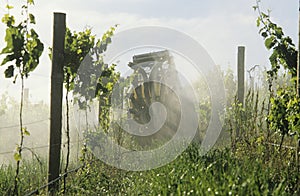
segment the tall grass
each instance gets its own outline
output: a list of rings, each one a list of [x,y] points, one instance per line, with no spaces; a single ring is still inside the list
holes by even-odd
[[[195,145],[191,145],[187,150],[171,163],[160,168],[141,172],[129,172],[116,169],[99,162],[89,165],[76,173],[69,182],[69,194],[87,194],[94,195],[98,194],[119,195],[288,195],[297,194],[297,185],[296,183],[298,174],[293,166],[284,161],[281,162],[280,168],[275,165],[269,165],[262,160],[259,156],[242,156],[228,148],[222,149],[216,149],[203,156],[199,156],[199,147]]]
[[[285,139],[281,149],[275,144],[280,142],[281,137],[268,129],[266,118],[268,111],[268,97],[264,98],[257,92],[249,91],[245,99],[245,104],[243,108],[236,100],[227,110],[224,128],[231,136],[231,145],[221,145],[202,157],[199,151],[200,147],[196,144],[190,146],[172,162],[167,165],[156,169],[140,172],[125,171],[109,166],[98,160],[90,153],[84,150],[79,164],[85,165],[79,169],[68,175],[65,194],[70,195],[300,195],[300,179],[296,164],[294,148],[290,148],[294,143],[293,139]],[[19,192],[23,195],[30,192],[47,183],[47,163],[43,160],[41,164],[36,160],[22,162],[20,173]],[[0,195],[8,195],[12,194],[14,175],[14,165],[0,166]],[[41,188],[37,193],[41,195],[47,195],[46,188]],[[237,129],[240,134],[236,135]],[[62,191],[57,194],[63,195]],[[73,168],[78,165],[73,164]]]

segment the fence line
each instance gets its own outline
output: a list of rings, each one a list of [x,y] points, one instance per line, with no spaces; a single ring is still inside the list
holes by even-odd
[[[57,182],[58,181],[66,176],[70,173],[76,172],[80,169],[86,166],[86,163],[85,163],[82,165],[77,167],[62,174],[60,174],[60,176],[54,179],[46,184],[45,184],[30,192],[24,195],[26,196],[30,196],[35,194],[39,194],[39,190],[46,188],[50,185]],[[93,160],[89,162],[88,163],[88,164],[92,164],[94,162],[98,160]]]
[[[44,146],[39,146],[28,148],[30,147],[24,147],[25,151],[27,149],[33,150],[45,148],[50,147],[50,145],[42,145]],[[280,147],[290,149],[291,150],[295,150],[296,148],[296,147],[284,145],[283,145]],[[3,151],[5,152],[0,152],[0,155],[11,154],[15,152],[13,151]],[[264,143],[272,146],[279,147],[281,146],[279,145],[281,144],[272,143],[268,142]],[[78,140],[71,142],[70,143],[72,144],[84,141],[84,139],[80,139],[82,140]],[[67,144],[67,142],[65,142],[61,144],[63,146]],[[58,145],[57,143],[56,145]]]
[[[22,125],[26,126],[27,125],[38,124],[38,123],[50,120],[50,118],[46,118],[48,119],[37,120],[39,121],[33,121],[29,123],[25,123]],[[11,128],[19,127],[20,125],[19,124],[15,124],[15,125],[6,126],[2,127],[0,127],[0,130]]]
[[[42,145],[44,146],[31,147],[33,148],[26,147],[22,148],[26,150],[27,149],[28,151],[28,149],[32,150],[44,148],[50,147],[50,145]],[[0,155],[11,154],[15,152],[13,151],[8,151],[4,152],[0,152]],[[71,142],[70,143],[72,144],[84,141],[84,139],[80,140],[78,140]],[[67,144],[67,142],[65,142],[61,144],[63,146]],[[58,144],[55,145],[54,143],[54,146],[57,146]]]

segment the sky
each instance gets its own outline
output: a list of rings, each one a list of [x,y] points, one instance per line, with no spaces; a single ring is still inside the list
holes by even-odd
[[[29,9],[35,14],[37,25],[35,27],[45,47],[45,50],[41,59],[41,63],[26,82],[26,87],[30,88],[30,98],[32,102],[38,102],[42,100],[47,103],[50,101],[50,84],[51,62],[48,56],[48,47],[51,47],[52,43],[53,12],[61,12],[66,13],[67,19],[67,25],[71,30],[81,31],[87,27],[92,27],[93,32],[99,37],[110,27],[119,23],[116,33],[137,27],[146,26],[154,26],[167,27],[181,32],[188,35],[202,45],[209,54],[215,63],[225,71],[228,67],[235,71],[237,62],[237,46],[246,46],[246,70],[256,65],[269,67],[268,57],[270,53],[265,49],[263,39],[258,33],[258,27],[256,27],[256,21],[258,14],[251,8],[256,4],[255,0],[171,0],[84,0],[67,0],[63,1],[59,0],[53,0],[49,1],[41,0],[35,0],[35,5]],[[283,27],[284,33],[293,39],[294,43],[298,43],[297,33],[298,31],[298,1],[294,0],[261,0],[261,9],[264,11],[271,10],[271,18],[274,22]],[[0,94],[7,92],[12,96],[18,97],[20,87],[20,83],[13,84],[11,79],[4,79],[3,68],[0,67]],[[19,13],[22,1],[8,0],[14,6],[13,13]],[[5,27],[2,23],[0,26],[0,48],[4,48],[4,33]],[[6,14],[5,5],[7,0],[0,0],[0,15]]]

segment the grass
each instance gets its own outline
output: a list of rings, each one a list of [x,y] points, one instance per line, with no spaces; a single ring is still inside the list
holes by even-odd
[[[215,150],[210,152],[204,156],[199,156],[197,147],[193,146],[189,148],[173,162],[160,168],[141,172],[127,172],[108,167],[100,163],[93,165],[82,170],[74,176],[73,182],[69,184],[69,193],[74,194],[89,194],[93,195],[97,194],[120,195],[294,195],[298,195],[297,186],[298,175],[294,167],[288,164],[281,165],[280,170],[269,162],[265,162],[261,157],[240,156],[229,149]]]
[[[22,163],[20,169],[20,180],[19,185],[20,183],[19,190],[19,195],[23,195],[31,190],[35,187],[41,186],[41,185],[46,183],[47,181],[47,173],[46,164],[44,161],[42,164],[36,161],[36,160],[33,160],[29,161],[22,161]],[[10,195],[12,194],[14,178],[15,174],[15,165],[2,165],[0,168],[0,195]]]
[[[293,156],[288,156],[284,159],[280,159],[281,153],[275,153],[267,159],[264,154],[264,149],[258,150],[254,153],[240,150],[234,152],[230,149],[226,148],[222,149],[216,149],[203,156],[199,155],[198,147],[194,145],[190,147],[175,160],[169,164],[156,169],[140,172],[135,172],[120,170],[109,166],[99,161],[95,161],[74,173],[69,174],[67,181],[67,194],[70,195],[174,195],[299,195],[299,174],[297,173],[295,165],[292,164],[292,160],[287,160]],[[44,162],[42,167],[35,160],[23,162],[21,169],[20,195],[24,195],[46,183],[46,168]],[[9,195],[12,188],[14,172],[13,166],[9,165],[0,167],[0,195]],[[38,192],[42,195],[47,194],[45,189]],[[86,163],[94,158],[90,158]]]

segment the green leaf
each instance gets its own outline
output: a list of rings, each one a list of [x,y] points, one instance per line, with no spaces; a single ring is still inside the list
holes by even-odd
[[[33,5],[34,5],[34,0],[27,0],[28,4]]]
[[[30,132],[26,130],[24,132],[25,135],[30,136]]]
[[[4,72],[6,78],[10,78],[14,76],[14,67],[15,66],[12,65],[8,66],[8,67]]]
[[[268,35],[266,32],[263,32],[261,33],[262,37],[266,38]]]
[[[34,15],[33,14],[29,14],[29,19],[31,24],[36,24]]]
[[[13,6],[7,4],[6,7],[8,10],[13,9]]]
[[[260,25],[261,19],[262,18],[258,17],[256,23],[257,27],[261,26]]]
[[[13,38],[12,38],[15,33],[14,34],[14,29],[12,28],[7,28],[6,30],[5,41],[7,44],[7,48],[12,48],[13,46],[13,40],[12,42]]]
[[[10,14],[5,14],[2,19],[2,22],[8,26],[8,27],[12,27],[12,26],[15,22],[14,16],[8,15]]]
[[[30,136],[30,133],[25,126],[24,128],[23,126],[22,130],[23,134],[29,136]]]
[[[275,27],[275,33],[278,38],[281,39],[283,35],[283,32],[281,27],[277,27],[276,29]]]
[[[9,22],[10,16],[9,14],[4,14],[4,16],[2,18],[2,23],[3,23],[7,24],[8,20]]]
[[[276,39],[274,38],[276,37],[272,36],[270,37],[265,40],[265,44],[266,48],[270,50],[275,44]]]
[[[48,47],[48,55],[50,59],[51,61],[52,59],[52,48],[50,47]]]
[[[17,152],[15,153],[14,154],[14,158],[16,161],[20,161],[21,159],[21,155]]]
[[[278,53],[275,49],[272,54],[269,58],[271,64],[274,68],[277,64]]]
[[[7,55],[3,60],[0,66],[4,65],[9,62],[14,60],[14,54],[10,54],[12,55]]]
[[[269,17],[269,15],[262,12],[261,15],[264,19],[268,19]]]

